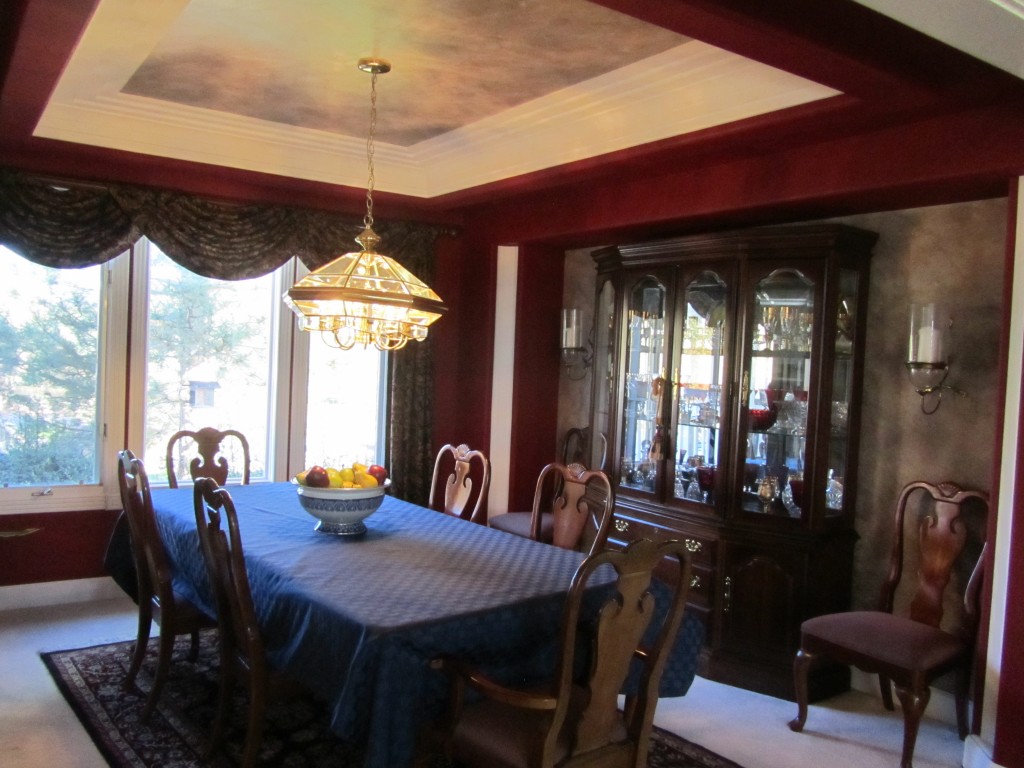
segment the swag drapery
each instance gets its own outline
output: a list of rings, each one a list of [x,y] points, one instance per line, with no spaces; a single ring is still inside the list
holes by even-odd
[[[355,248],[354,239],[363,229],[361,220],[305,209],[220,202],[169,191],[117,185],[81,185],[36,177],[0,168],[0,244],[35,263],[54,268],[78,268],[100,264],[121,254],[144,235],[178,264],[201,275],[224,280],[240,280],[270,273],[296,255],[311,271]],[[433,397],[431,339],[391,354],[389,369],[390,428],[387,454],[394,495],[415,503],[426,504],[434,460],[431,435]],[[382,239],[380,249],[397,260],[429,285],[434,279],[434,246],[442,228],[407,222],[379,222],[374,227]]]

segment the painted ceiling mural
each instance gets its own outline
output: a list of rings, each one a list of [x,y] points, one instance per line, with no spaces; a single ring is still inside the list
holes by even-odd
[[[362,56],[379,55],[390,60],[395,68],[378,83],[379,107],[388,117],[377,126],[380,140],[407,147],[686,43],[683,36],[581,0],[366,0],[358,4],[327,0],[191,0],[122,88],[123,93],[293,126],[358,136],[366,132],[370,78],[355,65]]]

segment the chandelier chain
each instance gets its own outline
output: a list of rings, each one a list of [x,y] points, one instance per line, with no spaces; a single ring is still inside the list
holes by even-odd
[[[372,71],[371,88],[370,123],[367,144],[368,180],[366,198],[366,213],[364,217],[364,227],[372,229],[373,221],[373,193],[375,180],[374,171],[374,140],[377,117],[377,110],[376,106],[377,98],[376,84],[378,75],[376,70]]]

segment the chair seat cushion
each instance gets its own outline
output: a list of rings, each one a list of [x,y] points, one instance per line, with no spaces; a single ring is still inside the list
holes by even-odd
[[[488,522],[489,527],[517,535],[526,538],[530,537],[531,512],[511,512],[493,516]],[[553,539],[554,526],[553,515],[549,513],[541,513],[541,523],[540,540],[546,543],[551,543]]]
[[[912,673],[938,669],[959,657],[965,650],[964,642],[940,629],[903,617],[876,611],[853,611],[844,613],[824,615],[806,620],[801,626],[801,648],[810,653],[823,653],[840,662],[852,664],[868,671],[901,669]]]

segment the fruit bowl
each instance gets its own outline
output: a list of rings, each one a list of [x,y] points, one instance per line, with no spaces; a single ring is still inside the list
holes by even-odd
[[[306,486],[296,483],[299,502],[305,511],[319,520],[314,529],[321,533],[343,536],[359,536],[365,533],[367,529],[363,521],[379,508],[391,483],[390,479],[386,479],[383,485],[370,488],[346,488]]]

